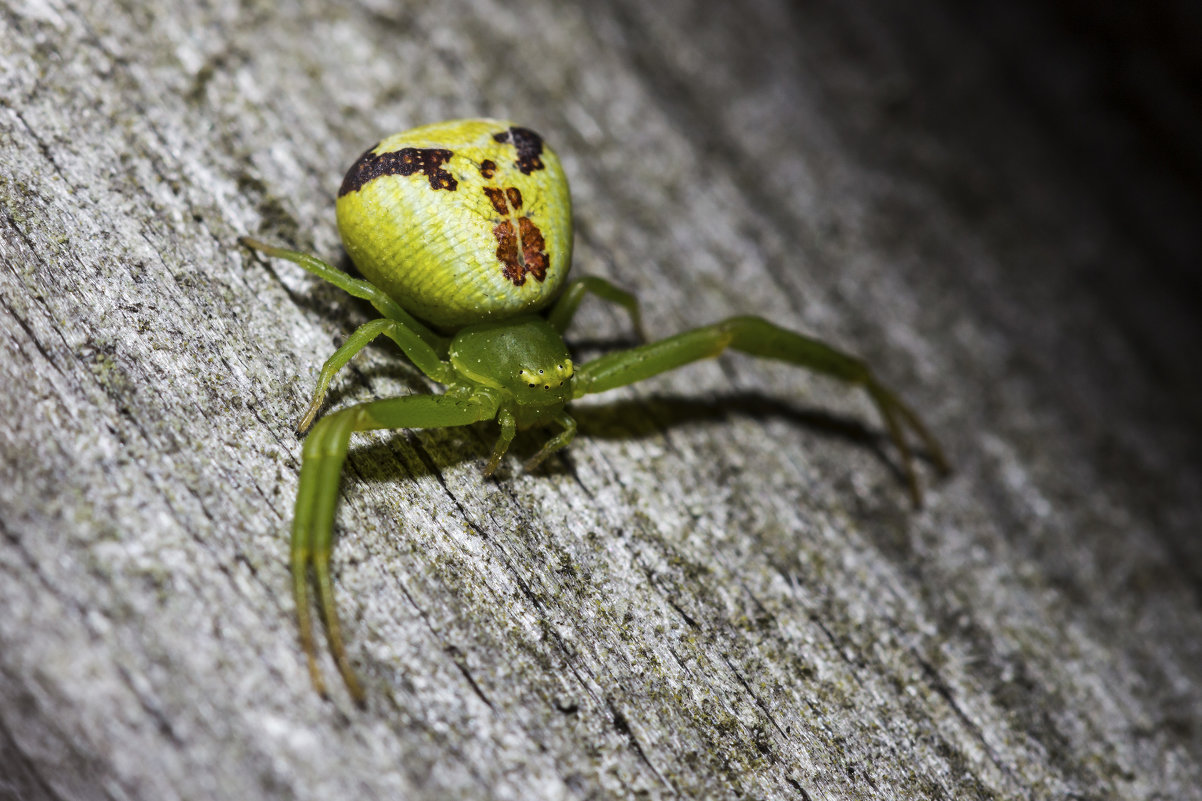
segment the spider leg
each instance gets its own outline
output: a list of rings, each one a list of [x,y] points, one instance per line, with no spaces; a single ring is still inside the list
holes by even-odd
[[[297,264],[309,272],[338,287],[354,297],[366,300],[385,316],[402,324],[414,332],[423,341],[438,352],[445,353],[450,339],[438,335],[407,312],[382,290],[365,280],[357,279],[311,255],[271,245],[249,237],[240,237],[239,242],[244,246],[261,252],[270,257],[286,259]]]
[[[516,433],[516,419],[511,411],[506,408],[502,408],[497,415],[497,419],[501,427],[501,433],[494,447],[490,458],[483,471],[484,476],[491,476],[499,465],[501,460],[507,451]]]
[[[417,367],[432,380],[445,384],[453,380],[454,372],[449,362],[441,360],[436,351],[420,337],[420,333],[393,319],[381,318],[360,326],[348,339],[323,365],[310,402],[297,429],[302,433],[308,429],[319,411],[332,378],[350,359],[378,336],[385,335],[394,341]]]
[[[950,468],[942,449],[915,413],[890,390],[879,382],[865,363],[820,341],[777,326],[761,318],[745,316],[730,319],[627,350],[604,355],[580,367],[574,378],[574,398],[629,384],[701,359],[715,357],[729,348],[755,356],[780,360],[863,387],[878,409],[891,439],[900,454],[909,492],[916,506],[922,505],[921,491],[913,464],[913,454],[902,427],[903,422],[919,437],[938,470],[946,473]]]
[[[330,573],[333,526],[341,474],[352,432],[378,429],[447,427],[465,425],[496,416],[498,403],[490,394],[480,392],[469,396],[425,395],[406,396],[363,403],[326,416],[317,422],[305,441],[292,531],[291,566],[301,645],[306,654],[312,682],[319,693],[326,696],[326,689],[318,664],[310,610],[311,606],[308,572],[311,566],[316,588],[316,601],[325,622],[330,651],[351,695],[361,704],[365,696],[347,657],[339,625]]]
[[[647,339],[643,328],[638,301],[634,295],[620,288],[603,278],[592,276],[586,276],[569,283],[549,313],[547,318],[552,327],[562,335],[570,325],[575,313],[585,294],[590,292],[603,299],[621,306],[626,310],[640,340],[646,343]]]
[[[577,431],[577,422],[562,409],[554,413],[553,420],[563,427],[563,431],[546,442],[538,452],[525,463],[524,469],[529,472],[537,468],[548,456],[569,444],[575,436]]]

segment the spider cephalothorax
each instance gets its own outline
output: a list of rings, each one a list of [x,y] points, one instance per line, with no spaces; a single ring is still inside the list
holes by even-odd
[[[904,426],[915,432],[940,470],[948,466],[938,445],[912,410],[877,380],[864,362],[821,342],[752,316],[737,317],[574,365],[562,337],[584,295],[591,292],[626,309],[641,333],[637,299],[601,278],[587,277],[564,284],[570,266],[572,235],[569,191],[558,159],[534,131],[495,119],[471,119],[430,125],[391,136],[362,155],[345,176],[337,202],[338,227],[345,247],[366,280],[358,280],[314,257],[244,238],[243,244],[271,256],[290,260],[355,296],[369,301],[383,316],[360,327],[325,363],[299,429],[307,431],[292,533],[291,566],[302,643],[315,687],[324,692],[312,630],[308,571],[311,566],[332,653],[351,694],[360,701],[364,696],[341,641],[329,570],[333,523],[340,478],[351,432],[375,429],[449,427],[496,419],[501,431],[484,472],[495,470],[519,427],[554,425],[560,429],[527,463],[528,470],[573,439],[577,425],[565,409],[571,399],[625,385],[731,349],[804,367],[863,387],[879,410],[891,440],[898,449],[912,499],[918,505],[921,497]],[[313,423],[332,377],[362,348],[381,334],[391,338],[421,371],[447,388],[442,395],[412,395],[371,401],[334,412]]]

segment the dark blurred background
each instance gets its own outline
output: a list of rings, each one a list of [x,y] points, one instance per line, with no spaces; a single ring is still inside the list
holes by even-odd
[[[1114,375],[1114,385],[1151,378],[1170,408],[1202,435],[1202,377],[1197,369],[1202,338],[1202,58],[1202,4],[1188,0],[1149,0],[1142,2],[1067,0],[982,0],[968,3],[935,1],[875,8],[865,26],[862,9],[844,12],[848,31],[884,28],[899,46],[889,56],[906,64],[906,83],[890,110],[900,129],[924,131],[963,159],[954,169],[928,169],[911,143],[890,149],[889,125],[864,126],[864,152],[887,163],[889,169],[954,176],[942,188],[969,218],[979,209],[979,227],[1000,246],[1014,248],[1013,219],[993,213],[1007,207],[1027,210],[1032,239],[1080,237],[1079,262],[1064,264],[1060,276],[1049,275],[1046,263],[1024,276],[1025,253],[1010,253],[1015,281],[1058,284],[1067,301],[1076,290],[1100,298],[1114,327],[1135,347],[1147,376]],[[1057,207],[1053,186],[1075,183],[1094,206],[1080,214],[1093,228],[1072,228],[1073,210]],[[1041,180],[1048,190],[1048,230],[1040,230]],[[1010,108],[1025,109],[1027,118],[1018,125],[997,116]],[[1198,437],[1189,437],[1193,465],[1200,464]],[[1009,189],[1015,194],[1007,200],[996,195]],[[859,41],[870,52],[874,43]]]
[[[946,5],[992,45],[1014,88],[1036,106],[1059,150],[1084,183],[1094,188],[1097,201],[1109,210],[1115,225],[1126,226],[1149,248],[1156,282],[1168,296],[1158,299],[1183,304],[1188,319],[1172,321],[1185,328],[1161,332],[1196,345],[1202,328],[1195,311],[1202,293],[1202,87],[1202,4],[1185,0],[1148,0],[1144,2],[1062,0],[1053,3],[988,1]],[[1160,327],[1155,305],[1146,310],[1150,336]],[[1192,351],[1181,351],[1183,367],[1192,375],[1196,358]]]

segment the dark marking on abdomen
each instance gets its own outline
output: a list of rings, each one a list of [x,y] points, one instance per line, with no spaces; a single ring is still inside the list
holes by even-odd
[[[510,212],[519,210],[522,206],[522,197],[520,191],[515,187],[509,187],[504,189],[491,187],[484,187],[483,191],[498,215],[507,216]]]
[[[541,231],[528,217],[522,216],[518,221],[518,234],[520,234],[521,252],[518,248],[519,237],[515,233],[511,220],[506,220],[495,226],[493,233],[498,242],[496,256],[501,263],[503,275],[516,286],[522,286],[525,282],[528,274],[540,282],[544,282],[549,266],[549,257],[545,251],[545,242]]]
[[[524,127],[513,126],[508,129],[494,134],[492,139],[499,143],[512,143],[515,147],[517,154],[515,165],[522,173],[528,175],[537,170],[543,170],[545,166],[540,157],[543,149],[543,141],[541,136],[532,130]]]
[[[363,154],[348,171],[339,190],[339,197],[358,190],[376,178],[389,175],[409,176],[418,173],[425,175],[432,190],[456,191],[458,183],[454,176],[442,169],[442,165],[453,156],[452,150],[431,148],[426,149],[408,148],[376,154],[373,147]]]

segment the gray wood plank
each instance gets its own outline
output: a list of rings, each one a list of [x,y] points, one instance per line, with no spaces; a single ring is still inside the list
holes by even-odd
[[[28,1],[0,8],[0,698],[0,797],[28,799],[405,798],[419,799],[734,798],[1202,798],[1202,714],[1197,377],[1180,365],[1197,323],[1163,265],[1183,252],[1174,227],[1126,224],[1139,204],[1111,204],[1005,69],[1009,43],[930,3],[894,13],[871,5],[491,2],[117,4]],[[638,293],[654,337],[736,314],[759,313],[863,355],[925,415],[956,463],[945,482],[923,464],[927,507],[912,511],[892,452],[866,399],[816,376],[733,356],[580,403],[577,443],[534,475],[518,468],[541,440],[524,433],[498,478],[481,478],[494,427],[360,436],[346,468],[335,562],[350,655],[370,694],[367,708],[313,694],[295,637],[286,545],[301,448],[293,429],[323,359],[371,312],[288,264],[260,260],[235,245],[247,233],[340,260],[332,201],[345,166],[381,135],[441,118],[505,115],[536,128],[558,151],[574,184],[577,274],[604,275]],[[431,389],[388,345],[370,347],[337,382],[332,404]],[[632,342],[623,314],[593,302],[583,306],[574,338],[583,357]],[[1142,161],[1120,165],[1140,187]]]

